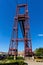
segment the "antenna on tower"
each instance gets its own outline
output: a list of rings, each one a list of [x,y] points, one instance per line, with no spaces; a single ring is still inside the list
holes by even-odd
[[[28,0],[23,0],[22,1],[22,3],[25,1],[25,4],[28,4]],[[16,4],[18,5],[19,4],[19,0],[16,0]]]
[[[26,0],[26,4],[28,4],[28,0]]]
[[[18,53],[18,44],[19,42],[23,42],[24,44],[24,57],[31,57],[32,55],[32,45],[30,35],[29,33],[30,31],[29,19],[28,12],[28,7],[27,3],[28,5],[28,0],[25,0],[27,2],[25,4],[21,3],[23,4],[19,4],[18,1],[19,0],[16,0],[17,6],[16,16],[15,17],[14,22],[15,26],[14,24],[12,34],[11,43],[9,47],[9,54],[15,56],[17,59]],[[18,32],[19,34],[20,32],[18,29],[18,22],[20,25],[20,27],[23,38],[19,38],[18,36]],[[24,8],[24,13],[22,13],[24,14],[20,13],[20,9],[23,8]],[[23,1],[25,1],[23,0],[21,0]],[[21,1],[20,0],[20,2],[21,2]]]
[[[18,0],[16,0],[16,4],[18,5]]]

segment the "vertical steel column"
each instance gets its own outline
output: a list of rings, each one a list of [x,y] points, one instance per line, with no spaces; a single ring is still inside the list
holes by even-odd
[[[12,44],[11,42],[9,49],[9,54],[11,52],[13,56],[14,54],[17,58],[18,52],[18,44],[19,40],[20,42],[24,41],[24,47],[25,45],[24,51],[24,55],[25,57],[30,56],[32,56],[32,47],[31,38],[29,37],[29,33],[30,29],[29,22],[28,9],[28,5],[26,4],[21,4],[17,5],[16,15],[15,20],[15,22],[13,23],[15,23],[13,28],[13,32],[12,35],[13,35],[11,39]],[[24,35],[23,39],[19,39],[18,36],[18,32],[19,34],[18,29],[18,25],[19,21],[23,23],[19,23],[22,24],[21,29],[21,30]],[[25,11],[25,14],[21,14],[19,13],[20,9],[21,8],[24,7]],[[23,28],[23,32],[22,30]],[[13,52],[12,53],[12,51],[13,51]]]

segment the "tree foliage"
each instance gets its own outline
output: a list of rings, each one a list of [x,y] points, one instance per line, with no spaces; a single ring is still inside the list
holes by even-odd
[[[43,48],[38,48],[34,51],[36,56],[43,56]]]

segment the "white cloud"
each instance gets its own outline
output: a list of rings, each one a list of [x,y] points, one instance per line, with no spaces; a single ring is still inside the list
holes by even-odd
[[[38,36],[43,36],[43,34],[38,34]]]

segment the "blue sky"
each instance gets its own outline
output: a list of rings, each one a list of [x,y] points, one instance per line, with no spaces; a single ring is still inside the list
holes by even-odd
[[[4,52],[8,51],[10,42],[11,35],[12,31],[12,27],[14,22],[14,17],[16,14],[15,15],[16,11],[16,0],[0,0],[0,51],[6,51]],[[30,26],[31,34],[32,42],[32,46],[33,50],[40,47],[43,47],[43,0],[28,0],[28,6],[30,19]],[[21,44],[22,45],[19,44],[20,49],[18,50],[21,50],[23,45]],[[20,0],[19,1],[20,3]],[[21,1],[22,3],[22,0]]]

